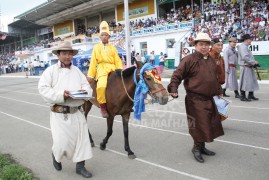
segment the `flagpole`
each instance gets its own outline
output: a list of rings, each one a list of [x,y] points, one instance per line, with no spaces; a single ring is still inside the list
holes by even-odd
[[[130,37],[129,20],[129,7],[128,0],[124,0],[124,9],[125,25],[125,43],[126,57],[127,67],[130,67],[131,65],[131,59],[130,42]]]
[[[191,8],[193,14],[193,0],[191,0]]]

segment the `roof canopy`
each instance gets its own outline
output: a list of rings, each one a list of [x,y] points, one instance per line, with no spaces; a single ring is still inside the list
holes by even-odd
[[[48,0],[48,2],[46,2],[30,10],[15,17],[16,18],[25,20],[29,22],[33,22],[40,25],[45,25],[47,26],[62,22],[66,20],[74,19],[74,17],[77,18],[85,17],[90,16],[97,14],[101,12],[105,12],[110,10],[114,10],[115,6],[119,4],[122,4],[124,2],[121,0]]]

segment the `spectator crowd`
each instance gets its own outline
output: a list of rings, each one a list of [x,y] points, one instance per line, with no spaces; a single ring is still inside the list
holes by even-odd
[[[269,14],[269,4],[261,0],[256,0],[250,1],[248,0],[244,5],[243,15],[240,14],[240,3],[223,2],[223,1],[217,4],[205,3],[203,7],[204,11],[202,13],[201,7],[194,3],[193,10],[190,4],[185,6],[186,7],[181,6],[175,9],[172,9],[161,16],[157,18],[139,18],[130,21],[130,31],[157,26],[164,26],[170,24],[195,20],[195,24],[193,29],[189,36],[185,37],[184,46],[192,46],[197,33],[202,32],[208,33],[212,39],[219,38],[225,41],[226,40],[231,37],[235,37],[239,43],[241,41],[241,37],[245,34],[250,34],[254,42],[255,41],[269,41],[269,26],[268,22]],[[44,46],[61,40],[61,38],[52,38],[47,39],[22,47],[17,47],[16,51],[33,51],[37,48],[43,48]],[[94,34],[99,33],[99,26],[85,27],[81,22],[78,26],[78,34],[84,34],[90,37]],[[13,49],[12,53],[4,54],[0,54],[0,63],[3,65],[7,65],[16,59]],[[116,23],[115,19],[109,22],[110,29],[115,33],[122,34],[125,27],[123,24]],[[11,72],[18,68],[16,68],[11,66],[9,71]]]

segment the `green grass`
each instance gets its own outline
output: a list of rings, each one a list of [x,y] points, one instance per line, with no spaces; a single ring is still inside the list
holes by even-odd
[[[0,154],[0,180],[31,180],[35,179],[31,171],[20,165],[14,161],[10,155],[6,155]]]

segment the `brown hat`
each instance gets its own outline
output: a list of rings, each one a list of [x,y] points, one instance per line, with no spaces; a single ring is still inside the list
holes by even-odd
[[[52,53],[56,55],[57,55],[57,51],[73,51],[73,55],[75,55],[79,52],[77,51],[79,50],[73,49],[72,48],[71,42],[67,41],[62,41],[58,46],[56,49],[52,50]]]
[[[236,42],[238,40],[234,37],[231,37],[231,39],[230,37],[228,41],[231,42]]]

